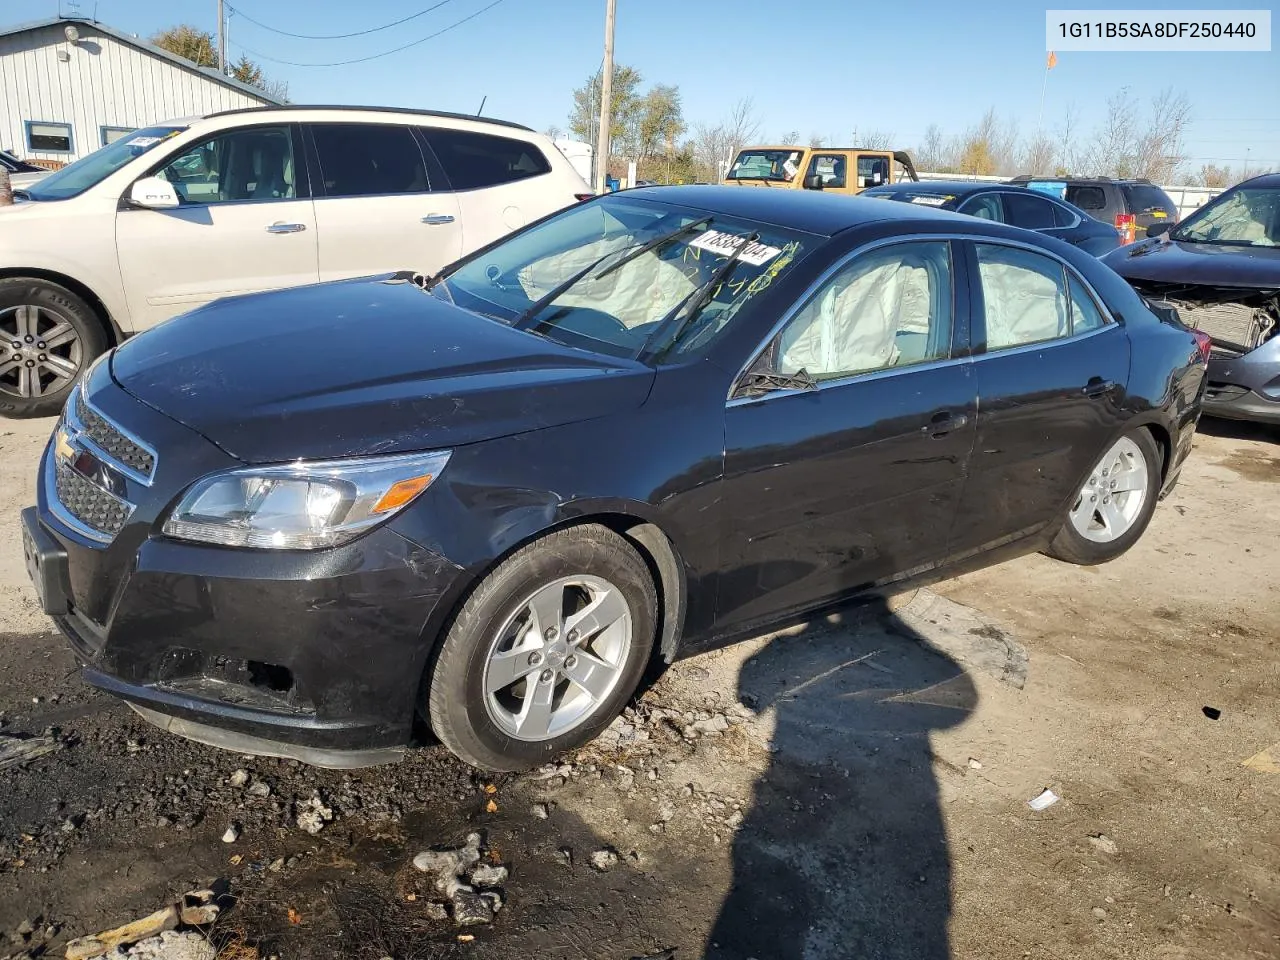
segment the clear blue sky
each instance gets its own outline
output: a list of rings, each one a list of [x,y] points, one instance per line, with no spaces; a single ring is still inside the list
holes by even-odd
[[[753,97],[767,139],[792,129],[850,140],[855,129],[892,131],[897,145],[914,147],[930,122],[952,135],[975,123],[989,106],[1018,123],[1024,137],[1034,133],[1044,77],[1044,5],[1004,0],[969,3],[935,0],[882,3],[834,0],[803,3],[756,0],[618,0],[616,60],[639,69],[646,81],[678,84],[689,123],[717,121],[739,97]],[[283,66],[254,55],[272,75],[288,81],[294,102],[387,104],[474,112],[486,96],[485,114],[519,121],[539,129],[565,125],[573,88],[596,72],[602,53],[604,0],[505,0],[438,38],[372,62],[336,67]],[[1048,78],[1043,127],[1052,133],[1072,105],[1087,132],[1101,119],[1107,97],[1126,85],[1143,101],[1168,85],[1190,97],[1193,121],[1185,142],[1191,162],[1280,167],[1280,39],[1274,36],[1272,53],[1062,53]],[[347,40],[304,40],[280,36],[232,15],[229,53],[249,52],[302,63],[332,62],[376,54],[419,39],[483,9],[493,0],[447,0],[437,9],[399,27]],[[440,0],[233,0],[245,15],[282,30],[310,35],[347,33],[395,21]],[[217,0],[96,0],[96,15],[107,24],[144,36],[184,20],[213,30]],[[23,22],[56,14],[59,0],[4,0],[0,23]],[[1203,2],[1162,8],[1266,8],[1267,3]],[[79,15],[93,15],[95,0],[79,0]]]

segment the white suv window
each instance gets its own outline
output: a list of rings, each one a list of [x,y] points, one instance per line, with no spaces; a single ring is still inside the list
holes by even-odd
[[[184,152],[164,166],[156,175],[173,184],[183,202],[197,204],[211,204],[296,198],[297,194],[295,164],[291,132],[288,126],[271,127],[264,126],[238,129],[222,133]]]
[[[411,129],[403,125],[355,123],[313,124],[311,131],[318,157],[325,196],[332,198],[425,193],[430,190],[423,154]]]

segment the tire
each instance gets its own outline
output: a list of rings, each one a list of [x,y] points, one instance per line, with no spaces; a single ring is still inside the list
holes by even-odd
[[[88,367],[107,347],[107,335],[99,316],[83,299],[64,287],[47,281],[28,278],[0,279],[0,415],[13,418],[27,418],[52,415],[59,413],[72,388]]]
[[[525,770],[590,741],[617,716],[637,687],[649,661],[657,628],[657,592],[645,561],[626,539],[603,527],[588,523],[552,533],[512,554],[480,583],[452,622],[431,671],[425,711],[436,737],[460,759],[478,768],[498,772]],[[569,678],[569,669],[595,687],[595,697]],[[576,616],[590,603],[597,619]]]
[[[1113,443],[1098,461],[1045,553],[1062,561],[1080,565],[1095,565],[1115,559],[1132,547],[1143,534],[1155,510],[1162,479],[1163,458],[1155,440],[1149,430],[1138,428],[1124,435]],[[1132,485],[1135,489],[1110,492],[1115,484]],[[1105,504],[1117,504],[1110,516],[1103,515]],[[1141,494],[1141,500],[1135,503],[1129,498]],[[1082,528],[1087,514],[1088,535]],[[1116,515],[1124,516],[1124,523],[1116,522]],[[1127,494],[1122,504],[1120,494]]]

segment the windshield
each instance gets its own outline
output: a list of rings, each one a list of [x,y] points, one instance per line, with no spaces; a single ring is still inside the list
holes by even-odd
[[[1270,247],[1280,245],[1280,188],[1238,188],[1226,192],[1191,215],[1172,234],[1172,240],[1246,246]]]
[[[793,180],[800,168],[802,151],[793,149],[772,149],[768,150],[745,150],[740,152],[726,177],[727,180],[748,179],[759,179],[785,182]]]
[[[153,149],[165,140],[184,131],[184,127],[158,126],[138,130],[70,164],[26,189],[25,193],[31,200],[42,201],[61,200],[76,196],[100,182],[134,159]]]
[[[701,210],[615,195],[575,207],[471,259],[431,288],[434,294],[469,309],[568,345],[628,358],[654,352],[659,340],[668,352],[688,355],[709,345],[742,308],[821,240],[813,235],[769,225],[709,214]],[[753,234],[759,238],[745,247],[731,266],[728,259]],[[711,298],[695,296],[709,286]]]

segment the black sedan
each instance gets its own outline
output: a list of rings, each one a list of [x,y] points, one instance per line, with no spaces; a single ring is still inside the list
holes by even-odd
[[[1072,246],[1004,226],[920,207],[798,192],[664,186],[603,196],[532,225],[426,280],[405,274],[222,300],[133,338],[95,365],[69,400],[40,466],[38,506],[23,513],[27,559],[42,602],[84,663],[84,677],[168,730],[225,748],[343,767],[391,759],[407,744],[418,711],[448,748],[477,767],[520,769],[590,740],[622,709],[649,664],[777,626],[858,594],[940,578],[1036,550],[1076,563],[1106,562],[1134,545],[1189,452],[1202,394],[1206,340],[1151,312],[1121,278]]]
[[[1269,174],[1239,184],[1208,203],[1179,224],[1157,228],[1168,232],[1117,250],[1104,260],[1144,295],[1177,311],[1184,323],[1208,333],[1213,342],[1204,410],[1211,415],[1280,425],[1280,174]]]
[[[1121,240],[1115,227],[1095,219],[1070,203],[1034,190],[997,183],[968,181],[921,181],[892,184],[864,191],[860,196],[884,198],[952,211],[1028,229],[1063,240],[1095,256],[1102,256],[1118,247]]]

